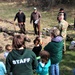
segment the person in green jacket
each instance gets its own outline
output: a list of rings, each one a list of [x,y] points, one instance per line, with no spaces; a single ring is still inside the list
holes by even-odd
[[[6,59],[6,63],[7,75],[10,75],[10,72],[12,72],[12,75],[33,75],[33,69],[36,69],[37,65],[37,61],[36,56],[33,51],[29,50],[24,47],[24,42],[25,44],[24,39],[25,38],[21,35],[15,35],[12,42],[13,49],[8,55]]]
[[[48,51],[50,54],[51,64],[50,71],[50,75],[59,75],[59,63],[62,59],[62,55],[63,45],[63,41],[61,36],[58,35],[60,35],[60,31],[56,28],[57,29],[53,29],[51,33],[51,42],[48,43],[44,48],[44,50]]]

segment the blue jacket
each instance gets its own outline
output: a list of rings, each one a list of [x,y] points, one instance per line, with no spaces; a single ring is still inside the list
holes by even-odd
[[[6,69],[4,64],[2,63],[4,62],[0,62],[0,75],[4,75],[6,73]]]
[[[39,61],[38,66],[37,68],[36,71],[39,75],[47,75],[49,70],[50,65],[51,67],[51,63],[50,58],[49,60],[45,66],[43,67],[40,63]]]

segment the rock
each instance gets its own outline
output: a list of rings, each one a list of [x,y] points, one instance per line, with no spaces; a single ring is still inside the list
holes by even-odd
[[[7,38],[9,35],[8,34],[4,32],[3,34],[4,38]]]

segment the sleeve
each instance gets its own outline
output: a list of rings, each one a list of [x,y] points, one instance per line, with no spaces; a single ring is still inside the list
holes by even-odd
[[[44,48],[44,50],[49,51],[50,51],[50,46],[51,48],[50,43],[48,43]]]
[[[23,12],[24,17],[23,18],[23,22],[26,22],[26,16]]]
[[[6,59],[6,66],[7,74],[9,75],[11,70],[11,65],[10,58],[9,54]]]
[[[41,68],[40,63],[38,63],[38,67],[36,68],[36,72],[39,73],[43,72],[42,71],[42,66]]]
[[[31,23],[32,23],[33,17],[31,13],[30,22]]]
[[[39,12],[39,18],[41,18],[41,14]]]
[[[16,13],[14,20],[14,22],[17,18],[17,15]]]
[[[49,58],[47,65],[47,67],[50,67],[51,65],[51,60]]]
[[[6,72],[6,68],[3,62],[2,61],[2,67],[5,74]]]
[[[37,56],[33,53],[34,56],[33,57],[32,68],[35,69],[37,68],[38,64],[36,57]]]

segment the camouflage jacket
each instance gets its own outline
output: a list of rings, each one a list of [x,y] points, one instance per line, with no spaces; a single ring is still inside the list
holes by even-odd
[[[63,38],[66,38],[68,25],[68,22],[64,21],[66,20],[61,20],[60,24],[59,22],[59,27],[60,33]]]

